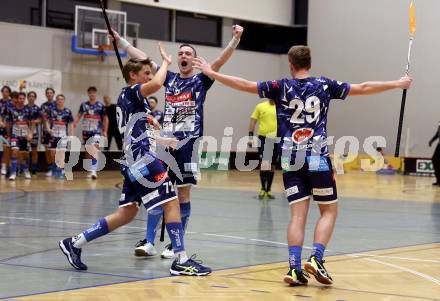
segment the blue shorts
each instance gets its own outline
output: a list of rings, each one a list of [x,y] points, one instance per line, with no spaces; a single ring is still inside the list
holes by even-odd
[[[48,145],[51,139],[51,136],[49,132],[45,131],[44,131],[42,135],[41,142],[42,145]]]
[[[10,141],[10,145],[11,149],[17,149],[20,151],[29,151],[28,142],[28,140],[24,137],[11,137]]]
[[[139,167],[135,169],[131,165],[131,169],[124,166],[121,167],[121,172],[124,177],[122,192],[119,203],[119,207],[127,206],[136,203],[139,205],[143,204],[147,211],[177,198],[175,190],[164,165],[161,161],[154,157],[152,162],[145,166]],[[146,181],[155,187],[147,186],[141,182]]]
[[[170,153],[176,161],[183,179],[181,179],[171,170],[169,170],[169,175],[171,180],[177,187],[192,186],[197,185],[197,181],[199,177],[198,164],[199,166],[198,157],[199,142],[198,138],[192,138],[187,141],[187,143],[177,150],[171,150]]]
[[[30,143],[31,147],[32,148],[36,148],[38,145],[39,134],[37,132],[35,135],[34,133],[31,141]]]
[[[48,146],[49,149],[57,149],[66,150],[67,148],[67,144],[68,140],[67,137],[63,138],[55,137],[51,137]]]
[[[97,144],[99,145],[101,135],[97,133],[95,133],[83,132],[82,137],[83,135],[83,142],[85,146],[85,144],[89,144],[93,145]]]
[[[331,162],[329,157],[307,157],[303,167],[296,171],[288,171],[283,173],[283,180],[286,194],[289,204],[291,204],[303,201],[313,196],[313,199],[320,204],[329,204],[337,202],[337,191]]]

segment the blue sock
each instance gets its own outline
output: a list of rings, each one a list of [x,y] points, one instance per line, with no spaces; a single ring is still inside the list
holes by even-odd
[[[180,203],[181,221],[184,232],[186,232],[187,227],[191,211],[191,203],[189,202],[187,203]]]
[[[29,164],[27,160],[26,159],[22,165],[22,170],[24,171],[28,171],[29,169]]]
[[[89,242],[100,237],[105,235],[109,233],[108,226],[107,222],[105,218],[102,218],[98,220],[99,221],[90,227],[90,228],[83,232],[85,239]]]
[[[314,243],[313,246],[312,256],[314,256],[320,261],[322,261],[325,249],[325,246],[319,243]]]
[[[55,175],[57,170],[57,166],[54,162],[52,165],[51,163],[51,167],[53,175]]]
[[[155,208],[149,211],[148,210],[147,218],[147,222],[146,227],[147,225],[146,232],[146,237],[147,242],[154,244],[157,228],[160,221],[163,215],[163,207],[159,206]]]
[[[182,223],[168,223],[167,225],[166,223],[166,228],[171,241],[172,246],[174,253],[177,253],[182,252],[185,250],[183,237],[184,233],[182,225]]]
[[[16,174],[17,172],[17,159],[15,158],[11,158],[10,172],[13,174]]]
[[[289,257],[289,266],[297,271],[301,271],[302,270],[301,263],[301,257],[302,247],[300,246],[290,246],[288,247]]]
[[[91,159],[91,163],[92,161],[91,168],[94,172],[95,171],[97,170],[97,163],[98,163],[97,159],[93,158]]]
[[[37,164],[33,163],[32,163],[31,167],[32,165],[31,169],[32,167],[32,172],[36,172],[38,169]]]

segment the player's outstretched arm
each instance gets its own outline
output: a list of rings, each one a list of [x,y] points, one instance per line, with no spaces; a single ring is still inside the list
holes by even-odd
[[[159,48],[161,56],[162,56],[163,62],[161,66],[151,81],[142,85],[140,90],[142,95],[146,97],[153,94],[159,90],[162,86],[166,78],[168,67],[172,62],[171,56],[168,55],[165,51],[161,43],[159,43]]]
[[[223,84],[234,89],[254,94],[258,94],[257,82],[248,81],[248,80],[241,78],[222,74],[215,71],[212,68],[206,61],[202,57],[194,59],[194,67],[202,71],[206,75],[211,78],[217,80]]]
[[[242,26],[236,25],[232,26],[233,33],[233,37],[226,48],[221,52],[220,56],[211,63],[211,68],[215,71],[219,71],[222,66],[229,60],[239,43],[244,30]]]
[[[396,89],[409,89],[412,82],[412,78],[408,76],[404,76],[399,80],[392,81],[374,82],[366,82],[359,84],[351,84],[350,87],[349,96],[369,95],[374,94],[381,93],[389,90]]]
[[[133,46],[125,39],[119,35],[119,33],[114,30],[113,29],[113,33],[115,37],[115,40],[118,46],[126,51],[130,57],[130,58],[139,59],[146,59],[148,58],[147,54],[143,51]],[[153,73],[158,68],[157,64],[153,61]],[[113,37],[109,34],[108,35],[109,39],[113,41]]]

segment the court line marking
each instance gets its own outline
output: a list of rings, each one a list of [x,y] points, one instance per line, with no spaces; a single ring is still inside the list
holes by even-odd
[[[200,235],[216,237],[233,239],[242,240],[246,240],[256,242],[261,242],[271,244],[287,246],[287,243],[280,242],[274,241],[251,238],[246,238],[246,237],[226,235],[210,233],[205,233],[189,231],[185,234],[200,234]],[[350,255],[390,259],[407,260],[418,262],[440,263],[440,260],[431,260],[411,258],[390,256],[380,255],[376,255],[361,253],[351,253]],[[54,220],[50,220],[38,219],[26,217],[20,217],[0,216],[0,218],[9,219],[21,220],[36,221],[40,221],[56,223],[74,224],[81,225],[92,225],[92,223],[76,222],[70,221]],[[136,229],[140,229],[145,230],[145,227],[124,226],[121,228]],[[325,250],[332,253],[339,253],[339,252],[329,249]],[[313,249],[313,248],[305,246],[304,249]]]
[[[422,278],[428,281],[440,286],[440,280],[428,275],[418,272],[414,270],[397,265],[392,264],[369,258],[362,258],[364,255],[357,253],[353,254],[346,254],[342,256],[345,256],[359,258],[368,261],[377,263],[403,271],[407,272]],[[243,237],[215,234],[205,233],[189,232],[186,234],[201,234],[207,236],[220,237],[234,239],[245,240],[257,242],[261,242],[280,245],[288,245],[285,243],[265,240],[257,239],[252,239]],[[69,221],[49,220],[45,220],[32,218],[20,217],[10,217],[0,216],[0,218],[13,219],[23,220],[38,221],[43,221],[55,223],[78,224],[85,224],[90,225],[89,223],[73,222]],[[144,228],[138,227],[126,226],[126,228],[135,229],[144,229]],[[387,256],[381,256],[380,258],[391,258]],[[375,255],[367,255],[370,257],[378,257]],[[304,249],[312,249],[312,248],[305,246]],[[334,252],[331,250],[326,250],[329,252]],[[412,259],[415,261],[422,261],[420,260]],[[396,259],[395,257],[391,259]],[[402,257],[398,259],[403,259]]]
[[[440,286],[440,280],[426,274],[408,268],[393,264],[381,261],[376,259],[366,258],[360,258],[367,261],[368,261],[377,263],[403,271],[407,272],[422,278],[424,279]],[[358,258],[360,257],[350,254],[348,254],[344,256],[346,256]]]

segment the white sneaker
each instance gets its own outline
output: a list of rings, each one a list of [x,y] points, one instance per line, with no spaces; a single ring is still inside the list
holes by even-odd
[[[53,174],[52,170],[50,170],[46,173],[46,177],[52,177],[53,175]]]
[[[154,246],[154,245],[148,242],[148,244],[145,239],[140,241],[136,244],[135,252],[135,256],[140,257],[153,256],[157,255],[157,251]]]
[[[31,179],[32,178],[30,173],[29,170],[25,170],[24,173],[25,179]]]
[[[165,248],[161,254],[161,258],[166,259],[174,259],[174,253],[172,247],[171,243],[170,245],[169,243]]]
[[[95,180],[98,178],[97,173],[96,171],[91,171],[91,173],[90,174],[92,179]]]
[[[10,177],[9,178],[10,181],[15,181],[16,179],[16,173],[11,173]]]
[[[2,166],[1,169],[1,175],[7,175],[7,170],[6,166]]]

